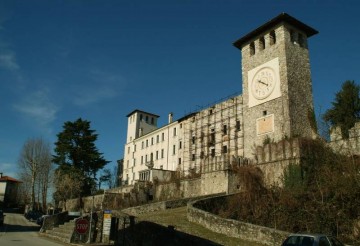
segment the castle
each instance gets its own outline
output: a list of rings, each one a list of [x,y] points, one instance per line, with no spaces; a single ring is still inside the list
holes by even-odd
[[[276,142],[297,137],[314,137],[316,133],[313,104],[311,74],[307,39],[319,32],[284,12],[277,16],[236,41],[232,44],[241,51],[242,77],[242,95],[235,95],[201,110],[189,114],[177,120],[173,120],[173,115],[169,113],[168,124],[159,128],[157,124],[159,116],[155,114],[136,109],[127,115],[128,121],[127,135],[124,154],[122,181],[126,184],[131,185],[138,181],[153,181],[155,177],[160,180],[166,180],[171,172],[176,172],[183,176],[188,176],[192,174],[201,174],[204,179],[208,178],[212,183],[222,187],[205,193],[228,191],[226,184],[222,189],[224,173],[233,162],[239,163],[249,161],[260,163],[258,159],[258,146],[262,146],[269,141]],[[285,153],[292,148],[293,143],[282,144]],[[206,191],[207,182],[203,182],[203,187]],[[295,154],[290,154],[289,159],[293,158]],[[264,152],[272,153],[270,148]],[[269,182],[275,181],[270,178]],[[219,181],[214,181],[217,177]]]

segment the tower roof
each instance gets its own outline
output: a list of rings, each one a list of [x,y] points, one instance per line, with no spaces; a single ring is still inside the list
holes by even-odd
[[[284,22],[288,23],[297,28],[303,31],[304,31],[308,38],[318,33],[318,31],[307,25],[298,20],[291,16],[286,13],[281,13],[281,14],[272,19],[246,35],[234,42],[233,45],[239,49],[241,49],[242,45],[247,42],[255,36],[256,36],[266,31],[276,25],[282,22]]]
[[[151,115],[157,118],[161,117],[155,114],[150,113],[140,110],[136,109],[134,110],[127,115],[126,117],[128,117],[137,112],[142,113],[149,115]]]

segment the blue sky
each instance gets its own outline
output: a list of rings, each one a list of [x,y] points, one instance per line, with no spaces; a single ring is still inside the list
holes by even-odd
[[[127,114],[135,109],[139,109],[160,115],[160,127],[166,123],[168,113],[173,111],[175,119],[191,111],[237,92],[241,92],[241,53],[231,43],[284,11],[318,30],[319,34],[309,39],[309,45],[315,108],[318,114],[329,108],[336,92],[340,89],[342,82],[349,79],[359,84],[360,80],[359,56],[360,52],[360,23],[358,19],[359,1],[281,0],[274,1],[266,0],[173,0],[116,0],[66,0],[36,1],[0,0],[0,172],[17,178],[17,162],[22,146],[28,138],[40,137],[53,144],[65,121],[74,121],[80,117],[90,121],[92,128],[99,134],[97,146],[107,160],[111,161],[109,169],[123,156],[123,148],[126,136]]]

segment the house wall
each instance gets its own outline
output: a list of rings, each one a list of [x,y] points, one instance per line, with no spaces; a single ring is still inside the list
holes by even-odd
[[[0,201],[4,202],[5,197],[6,185],[8,183],[4,182],[0,182]]]

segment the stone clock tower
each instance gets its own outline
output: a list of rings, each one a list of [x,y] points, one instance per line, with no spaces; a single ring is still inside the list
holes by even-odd
[[[248,34],[236,41],[234,45],[242,51],[243,105],[244,157],[253,158],[254,147],[263,144],[266,139],[276,142],[282,139],[301,136],[308,137],[313,137],[316,132],[313,110],[312,87],[307,38],[319,33],[314,29],[285,13],[283,13]]]

